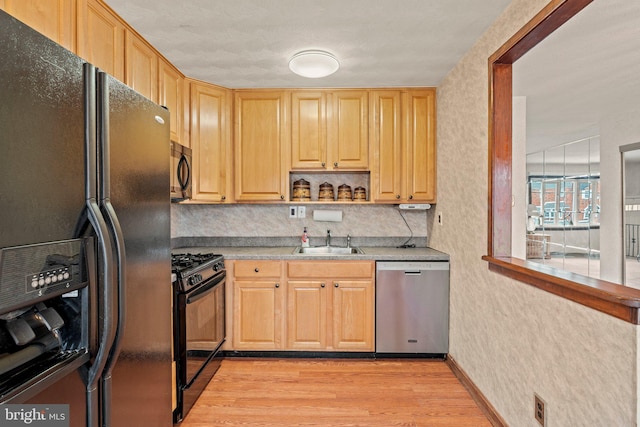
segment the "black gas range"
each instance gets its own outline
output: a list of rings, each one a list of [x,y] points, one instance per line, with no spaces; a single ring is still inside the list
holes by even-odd
[[[191,289],[205,282],[215,276],[225,273],[224,258],[222,255],[209,253],[199,253],[195,254],[189,253],[172,254],[172,271],[177,277],[178,291],[183,292],[187,292]]]
[[[226,273],[223,255],[206,253],[190,254],[172,254],[172,272],[176,274],[177,280],[173,283],[174,291],[174,359],[176,363],[176,388],[177,406],[174,412],[174,422],[181,421],[193,405],[219,367],[221,359],[221,348],[225,340],[225,283]]]

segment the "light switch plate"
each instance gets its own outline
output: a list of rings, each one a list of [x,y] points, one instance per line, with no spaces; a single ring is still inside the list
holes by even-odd
[[[306,218],[306,206],[298,206],[298,218]]]
[[[289,218],[297,218],[298,216],[298,207],[294,206],[289,206]]]

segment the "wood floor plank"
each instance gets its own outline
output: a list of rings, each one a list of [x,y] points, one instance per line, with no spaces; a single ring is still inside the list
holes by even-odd
[[[424,427],[456,426],[491,427],[490,423],[445,363],[441,361],[393,359],[383,360],[362,359],[253,359],[231,358],[223,361],[220,369],[182,423],[181,427],[241,426],[246,427],[306,427],[315,426],[348,427],[376,427],[381,426]]]

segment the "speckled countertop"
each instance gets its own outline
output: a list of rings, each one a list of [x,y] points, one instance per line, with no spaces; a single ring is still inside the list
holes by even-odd
[[[407,261],[449,261],[449,255],[428,247],[426,238],[420,237],[411,238],[408,242],[407,237],[388,237],[382,238],[356,237],[352,238],[351,246],[360,248],[364,253],[360,254],[339,255],[333,254],[296,254],[292,253],[300,243],[299,237],[264,237],[260,238],[250,237],[245,238],[207,237],[188,237],[184,238],[172,239],[172,250],[173,254],[184,253],[211,253],[222,254],[227,260],[256,259],[285,260],[352,260]],[[347,247],[346,237],[332,237],[331,245],[338,247]],[[415,244],[416,247],[403,248],[397,247],[406,243]]]
[[[253,246],[238,247],[232,246],[194,246],[190,247],[173,248],[173,253],[213,253],[222,254],[227,260],[258,259],[285,260],[365,260],[388,261],[449,261],[449,255],[433,249],[424,247],[416,248],[376,247],[359,247],[365,253],[361,254],[338,255],[332,254],[294,254],[294,246],[269,247]]]

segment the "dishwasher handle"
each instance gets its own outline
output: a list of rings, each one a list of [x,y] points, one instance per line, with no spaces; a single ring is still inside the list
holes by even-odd
[[[408,276],[418,276],[422,274],[422,271],[418,270],[416,271],[404,271],[404,274]]]
[[[423,273],[421,272],[436,270],[449,270],[449,261],[378,261],[376,264],[376,271],[402,271],[411,275],[417,275]]]

